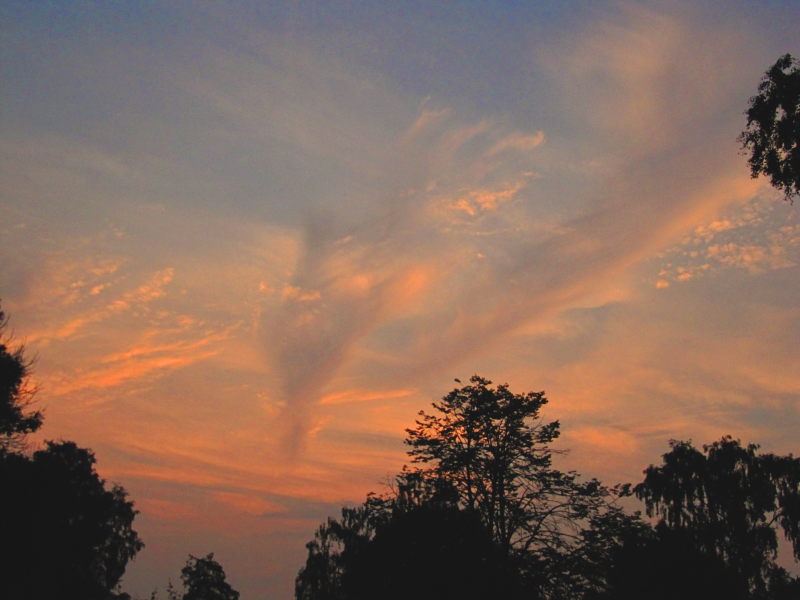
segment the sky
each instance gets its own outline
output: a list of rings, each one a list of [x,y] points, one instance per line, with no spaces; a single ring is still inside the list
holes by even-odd
[[[752,180],[736,139],[745,124],[743,112],[764,71],[786,51],[800,56],[798,2],[305,2],[4,2],[0,43],[0,297],[15,336],[36,359],[35,377],[46,422],[36,440],[69,439],[94,450],[100,475],[125,487],[141,512],[134,523],[146,545],[124,576],[123,589],[142,597],[178,578],[187,556],[213,553],[244,600],[287,600],[317,524],[382,486],[406,461],[403,438],[418,412],[476,372],[520,392],[544,390],[550,400],[543,417],[561,421],[561,466],[610,483],[638,480],[676,438],[707,444],[727,433],[773,452],[797,454],[800,425],[800,211],[762,179]]]

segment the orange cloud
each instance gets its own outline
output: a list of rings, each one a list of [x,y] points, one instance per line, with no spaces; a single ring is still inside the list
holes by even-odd
[[[194,522],[202,520],[204,516],[203,511],[198,507],[190,503],[157,498],[151,498],[146,496],[136,499],[136,509],[146,514],[151,518],[169,521],[189,521]]]
[[[470,216],[475,216],[481,213],[496,210],[499,205],[514,198],[523,186],[523,183],[518,183],[511,187],[497,190],[479,189],[469,191],[452,200],[448,201],[447,205],[451,209],[465,213]]]
[[[48,391],[55,396],[63,395],[89,388],[105,389],[115,387],[130,381],[143,380],[153,374],[163,375],[166,370],[181,368],[198,361],[213,356],[216,352],[204,352],[188,356],[168,356],[132,361],[106,369],[99,369],[84,373],[74,373],[49,387]]]
[[[402,389],[381,391],[379,390],[361,390],[361,389],[341,391],[323,396],[319,401],[319,405],[349,404],[353,403],[368,402],[379,400],[389,400],[407,397],[416,392],[416,388]]]
[[[746,203],[728,208],[724,217],[716,218],[707,224],[699,225],[677,245],[664,252],[665,263],[658,275],[662,281],[686,281],[716,272],[725,267],[743,269],[753,274],[792,267],[800,261],[800,226],[786,223],[785,207],[769,199],[757,197]]]
[[[174,268],[168,268],[158,271],[152,275],[146,283],[139,285],[135,288],[123,293],[118,297],[103,306],[85,310],[83,315],[70,318],[67,322],[44,330],[34,331],[28,336],[29,341],[45,345],[55,340],[63,340],[73,337],[80,331],[92,324],[101,322],[114,315],[151,302],[165,295],[165,287],[174,279]],[[101,275],[116,272],[118,267],[117,263],[98,269]],[[97,296],[102,287],[95,286],[89,291],[88,296]],[[94,289],[98,289],[98,293],[91,293]],[[108,284],[97,284],[103,286]]]
[[[108,389],[133,381],[143,382],[162,376],[168,371],[182,368],[216,355],[220,350],[211,346],[217,345],[229,337],[229,331],[207,335],[203,338],[192,341],[180,341],[162,344],[143,344],[99,358],[98,362],[109,366],[100,368],[78,369],[53,375],[47,385],[48,393],[57,396],[68,394],[89,388]],[[145,338],[157,335],[157,330],[144,333]]]
[[[254,495],[248,494],[229,492],[214,492],[213,496],[215,500],[239,512],[256,516],[262,516],[268,514],[284,514],[288,512],[287,508],[274,502],[268,502]]]
[[[637,437],[628,432],[617,429],[585,426],[569,429],[569,439],[575,441],[579,441],[582,446],[590,447],[593,452],[600,454],[612,453],[619,455],[628,455],[638,453],[641,445]]]

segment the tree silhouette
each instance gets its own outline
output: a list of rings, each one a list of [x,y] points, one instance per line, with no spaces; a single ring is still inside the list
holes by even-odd
[[[567,597],[600,597],[611,588],[610,576],[616,567],[621,548],[649,538],[653,531],[651,526],[640,518],[640,513],[628,514],[619,507],[613,507],[606,511],[594,515],[580,534],[580,540],[573,552],[562,560],[562,596]]]
[[[126,599],[128,595],[115,592],[127,564],[143,546],[132,525],[136,512],[122,487],[114,484],[109,491],[94,469],[95,458],[92,452],[71,442],[48,442],[45,448],[28,455],[24,452],[26,435],[39,429],[42,423],[41,412],[25,412],[33,393],[27,382],[31,363],[25,359],[23,348],[10,349],[6,338],[0,341],[0,539],[6,552],[4,560],[0,562],[0,598],[27,600],[58,598],[66,600],[93,600]],[[0,310],[0,335],[8,323]]]
[[[584,600],[638,600],[642,598],[653,600],[751,600],[746,583],[743,578],[718,557],[699,550],[685,531],[671,529],[661,524],[654,529],[649,527],[635,531],[630,529],[608,550],[606,570],[602,572],[602,582],[584,595]]]
[[[741,580],[755,597],[770,597],[770,582],[783,582],[793,586],[791,579],[775,563],[778,547],[776,526],[780,526],[793,548],[795,558],[800,559],[800,458],[758,453],[758,445],[744,445],[728,436],[710,445],[703,446],[703,453],[694,448],[690,442],[671,441],[671,451],[664,455],[662,466],[650,466],[645,472],[645,480],[634,489],[636,495],[645,502],[648,515],[660,517],[661,530],[684,540],[701,555],[715,558]]]
[[[114,484],[109,491],[94,469],[95,458],[91,451],[79,447],[71,442],[48,442],[47,447],[30,457],[17,453],[5,453],[0,459],[0,479],[4,484],[0,500],[0,526],[4,546],[11,550],[1,564],[0,597],[24,599],[56,598],[88,600],[108,600],[121,579],[127,563],[144,546],[132,526],[136,513],[123,488]]]
[[[753,179],[761,174],[769,176],[772,186],[783,191],[786,199],[791,201],[794,196],[800,194],[800,64],[791,54],[785,54],[767,71],[758,87],[758,94],[750,98],[750,108],[746,111],[747,127],[739,136],[742,148],[750,154],[748,161]]]
[[[33,391],[28,382],[30,371],[30,361],[24,357],[24,346],[10,347],[11,340],[5,334],[8,322],[4,312],[0,308],[0,452],[8,450],[21,449],[25,435],[38,430],[43,422],[41,412],[25,412],[33,397]]]
[[[330,518],[317,529],[313,540],[306,544],[308,555],[305,566],[300,569],[295,581],[295,595],[298,600],[343,600],[347,598],[343,585],[343,581],[354,562],[375,534],[378,524],[385,521],[391,508],[391,500],[371,494],[363,505],[353,508],[342,508],[340,519]]]
[[[522,595],[521,582],[515,567],[497,545],[477,514],[452,506],[448,507],[431,504],[424,504],[408,510],[397,510],[386,523],[378,527],[375,535],[354,558],[343,580],[344,597],[350,600],[365,600],[376,598],[395,600],[413,598],[421,600],[479,600],[491,598],[511,599]]]
[[[779,527],[800,559],[800,458],[759,453],[757,448],[726,437],[698,451],[688,442],[672,442],[662,466],[649,466],[644,481],[632,489],[629,484],[607,488],[594,479],[581,484],[575,472],[563,473],[553,469],[550,442],[558,436],[559,422],[542,423],[539,413],[546,400],[544,393],[512,394],[504,384],[493,389],[490,381],[475,375],[468,385],[452,390],[428,413],[422,411],[414,429],[407,430],[410,457],[423,468],[404,467],[387,494],[370,494],[361,506],[342,509],[341,518],[326,521],[307,545],[308,559],[296,578],[297,600],[360,600],[364,598],[426,598],[561,600],[630,600],[641,598],[660,600],[793,600],[800,597],[800,581],[776,564]],[[615,499],[633,494],[644,502],[648,516],[658,518],[655,526],[622,509]]]
[[[226,576],[222,566],[213,558],[215,554],[211,553],[204,557],[197,557],[190,555],[181,572],[181,577],[185,590],[182,600],[238,600],[239,592],[232,588],[226,580]]]
[[[476,375],[470,379],[470,384],[454,390],[432,405],[435,411],[429,414],[422,411],[414,429],[408,429],[406,442],[411,448],[409,454],[414,462],[429,465],[427,469],[437,477],[452,482],[464,507],[479,514],[495,540],[509,554],[514,550],[539,552],[567,551],[578,537],[582,522],[605,507],[609,492],[595,480],[581,482],[575,472],[564,473],[553,468],[551,442],[559,436],[559,422],[542,423],[539,412],[547,402],[544,392],[512,393],[506,384],[491,388],[492,382]]]
[[[477,514],[459,507],[457,495],[447,482],[430,480],[420,473],[405,471],[396,477],[393,491],[382,496],[371,494],[360,507],[342,509],[341,519],[330,519],[317,530],[315,537],[307,546],[310,555],[296,580],[296,598],[303,600],[357,600],[369,598],[433,598],[440,599],[515,598],[523,589],[518,567],[495,542]]]
[[[570,558],[581,542],[581,533],[591,519],[609,510],[610,491],[595,480],[580,482],[575,472],[564,473],[553,469],[550,442],[558,436],[558,422],[542,424],[538,411],[547,402],[543,393],[513,394],[505,384],[492,389],[490,381],[475,375],[467,386],[454,390],[434,405],[431,415],[422,411],[414,429],[407,430],[410,457],[424,468],[404,468],[387,495],[370,495],[362,506],[342,509],[342,519],[327,519],[309,543],[307,563],[297,575],[295,592],[297,600],[341,600],[364,597],[370,593],[375,597],[425,597],[422,590],[439,590],[437,598],[456,589],[465,598],[509,598],[524,591],[525,598],[566,598],[577,593],[585,579],[576,561]],[[436,561],[423,548],[440,548]],[[474,577],[478,572],[485,585],[476,584]],[[421,556],[427,556],[432,562],[417,563]],[[465,548],[470,548],[474,555],[464,555]],[[400,575],[404,570],[409,574],[404,580]]]

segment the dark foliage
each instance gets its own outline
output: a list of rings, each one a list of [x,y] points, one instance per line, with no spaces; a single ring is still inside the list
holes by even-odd
[[[29,455],[24,452],[26,435],[39,429],[42,423],[41,412],[25,412],[34,394],[28,383],[30,364],[25,358],[23,348],[9,349],[7,337],[0,340],[0,535],[5,557],[0,563],[0,597],[18,600],[41,600],[55,598],[66,600],[124,600],[128,595],[115,591],[128,563],[143,546],[132,525],[136,512],[122,487],[113,484],[109,490],[94,470],[95,458],[91,451],[70,442],[48,442],[46,448]],[[8,322],[0,310],[0,335]]]
[[[787,600],[799,598],[800,582],[775,563],[779,527],[800,559],[800,459],[759,453],[756,445],[743,446],[728,436],[698,451],[688,442],[673,442],[661,466],[650,466],[641,485],[605,488],[595,480],[581,482],[575,472],[563,473],[553,469],[551,443],[558,435],[558,422],[542,423],[538,412],[546,401],[543,393],[512,394],[506,386],[490,387],[490,381],[474,376],[469,385],[458,388],[433,405],[434,413],[421,412],[415,428],[407,430],[410,457],[423,468],[404,468],[386,495],[370,495],[362,506],[343,509],[341,519],[329,519],[307,545],[308,560],[296,579],[297,600],[360,600],[364,598],[425,598],[561,600],[717,600]],[[659,520],[652,526],[639,513],[625,513],[617,500],[633,495],[644,501],[648,516]]]
[[[305,566],[301,568],[295,582],[295,592],[297,600],[337,600],[347,598],[343,582],[355,562],[373,538],[378,527],[388,522],[396,511],[406,511],[423,504],[439,504],[441,500],[436,486],[414,474],[403,473],[397,477],[397,492],[382,496],[370,494],[362,505],[354,508],[343,508],[339,519],[330,518],[317,529],[313,540],[306,544],[308,555]],[[446,506],[451,506],[452,502],[448,499],[443,501]]]
[[[328,519],[308,545],[308,560],[296,579],[297,600],[340,600],[365,597],[419,597],[512,598],[519,595],[529,599],[578,597],[587,579],[573,556],[582,542],[581,533],[591,520],[610,509],[611,492],[595,480],[581,482],[575,472],[563,473],[553,468],[551,443],[558,435],[558,422],[542,423],[538,413],[546,401],[543,393],[513,394],[505,384],[492,389],[490,381],[474,375],[467,386],[456,389],[435,404],[433,414],[421,413],[415,429],[408,429],[409,456],[423,468],[405,470],[397,477],[394,490],[385,496],[370,495],[363,506],[342,510],[342,519]]]
[[[426,480],[417,473],[404,472],[397,478],[395,491],[384,496],[371,495],[361,507],[342,510],[342,519],[330,519],[318,529],[314,540],[307,545],[310,557],[296,579],[296,597],[301,599],[356,600],[369,598],[478,599],[522,597],[523,590],[518,567],[495,542],[477,514],[458,507],[455,495],[445,482]],[[532,595],[524,595],[525,599],[534,600]]]
[[[617,562],[618,552],[625,545],[650,538],[653,532],[652,527],[641,519],[639,513],[628,514],[619,507],[610,507],[608,510],[593,516],[580,535],[580,540],[573,552],[559,560],[560,569],[550,569],[557,571],[564,597],[592,598],[611,589],[610,574]],[[619,495],[627,495],[629,490],[625,487]]]
[[[758,94],[750,98],[750,108],[746,111],[747,127],[739,137],[743,149],[750,154],[748,160],[753,178],[761,174],[769,176],[772,186],[784,192],[787,201],[800,193],[800,67],[798,61],[789,53],[780,58],[766,73],[758,87]]]
[[[48,442],[46,449],[35,452],[31,458],[17,453],[6,453],[0,456],[0,479],[3,483],[3,492],[0,496],[0,536],[6,549],[10,550],[1,564],[0,597],[27,600],[58,598],[66,600],[104,600],[116,597],[113,592],[124,572],[126,564],[144,546],[131,526],[136,513],[123,488],[115,485],[109,491],[95,471],[93,453],[70,442]]]
[[[182,600],[238,600],[239,592],[232,588],[226,580],[226,575],[221,565],[214,559],[214,555],[211,553],[203,558],[190,556],[181,572],[181,577],[185,590]]]
[[[38,430],[42,423],[42,413],[26,411],[32,400],[33,392],[28,382],[30,371],[30,362],[25,358],[23,346],[10,347],[10,339],[4,335],[7,325],[6,315],[0,309],[0,451],[20,449],[25,435]]]
[[[542,423],[539,412],[547,402],[543,392],[513,394],[505,384],[492,388],[489,380],[474,375],[468,385],[455,389],[434,405],[435,412],[428,414],[422,411],[414,429],[408,429],[406,442],[411,448],[409,454],[414,462],[426,465],[424,472],[450,482],[456,490],[461,506],[478,514],[496,542],[510,555],[515,551],[551,553],[568,551],[578,539],[584,522],[606,506],[608,491],[595,480],[581,482],[575,472],[564,473],[553,468],[551,443],[559,436],[559,422]]]
[[[728,578],[743,582],[746,590],[754,598],[771,598],[776,593],[772,585],[790,586],[798,584],[786,579],[775,562],[778,546],[777,524],[792,544],[796,558],[800,559],[798,523],[800,519],[800,458],[759,453],[757,445],[742,446],[738,440],[726,437],[698,451],[688,442],[671,441],[671,451],[663,456],[663,465],[649,467],[645,472],[645,480],[635,488],[635,494],[645,502],[648,515],[660,517],[659,529],[682,541],[700,555],[716,559],[728,572]]]
[[[748,600],[747,586],[740,576],[717,557],[698,550],[691,538],[682,531],[677,531],[661,525],[655,529],[645,529],[625,536],[619,545],[612,546],[608,556],[609,560],[602,587],[586,594],[586,600],[637,600],[644,598],[655,600]]]
[[[354,558],[343,580],[344,597],[353,600],[365,600],[375,598],[394,600],[413,598],[421,600],[474,600],[521,597],[521,584],[515,567],[494,541],[477,514],[454,507],[423,505],[407,511],[397,511],[388,522],[378,528],[375,535]]]

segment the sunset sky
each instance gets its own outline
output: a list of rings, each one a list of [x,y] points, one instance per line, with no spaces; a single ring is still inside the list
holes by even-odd
[[[56,2],[2,2],[0,296],[14,333],[36,359],[35,374],[46,422],[38,439],[69,439],[95,451],[101,476],[125,486],[141,512],[135,525],[147,546],[129,567],[122,588],[143,597],[178,576],[188,554],[215,554],[244,600],[288,600],[316,525],[344,505],[358,503],[405,463],[403,437],[418,411],[476,372],[518,392],[545,390],[550,401],[545,416],[563,424],[559,447],[572,450],[559,464],[611,483],[639,480],[643,468],[658,460],[672,437],[706,444],[728,433],[772,451],[800,453],[800,204],[790,205],[763,180],[752,180],[735,138],[745,125],[743,112],[764,71],[786,51],[800,56],[800,5],[797,1],[685,2]]]

